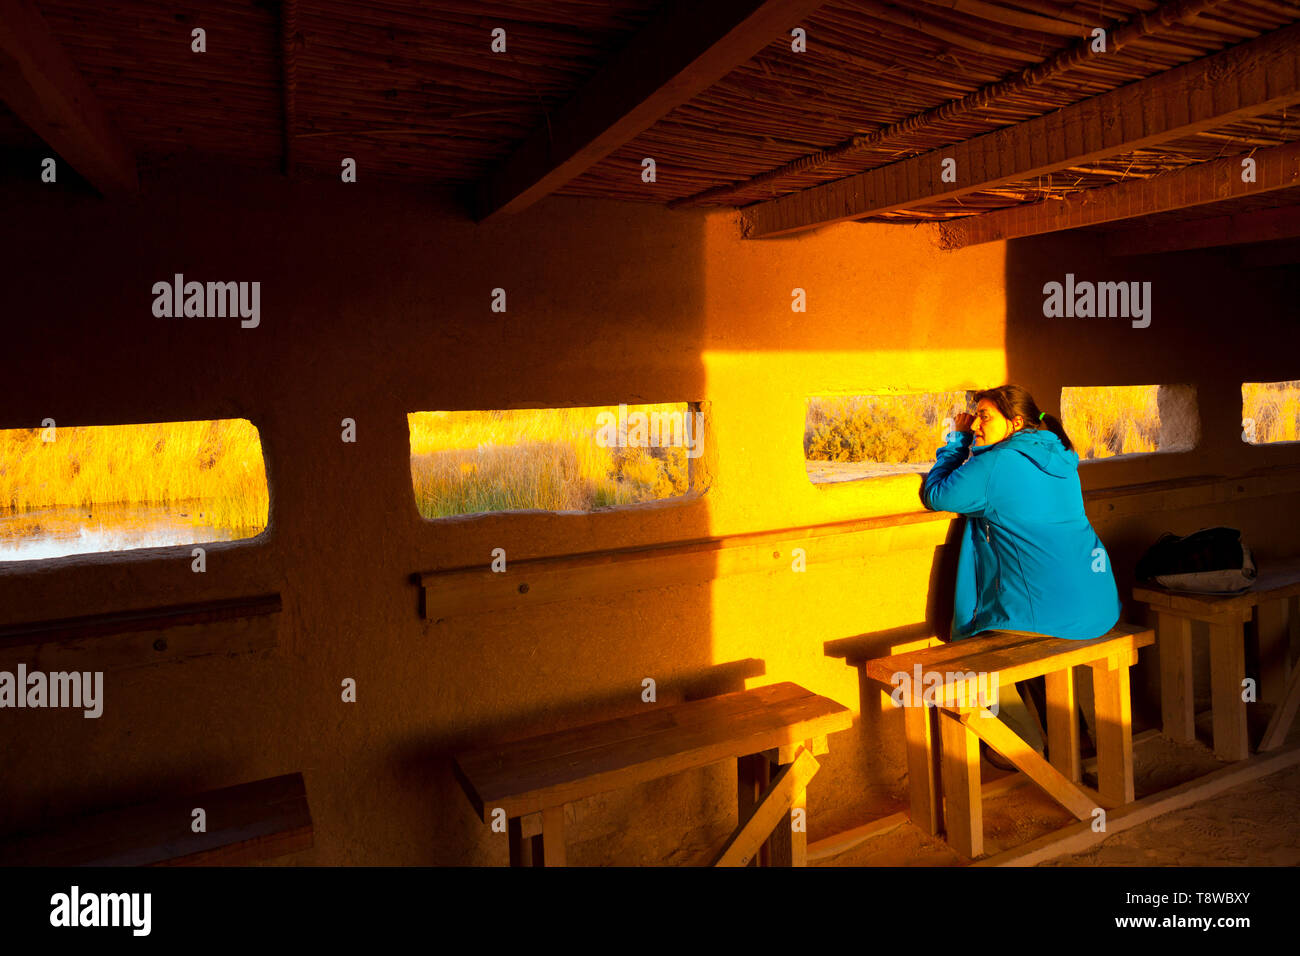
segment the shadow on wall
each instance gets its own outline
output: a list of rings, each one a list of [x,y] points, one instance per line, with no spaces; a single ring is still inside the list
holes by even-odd
[[[1206,476],[1235,476],[1262,467],[1300,464],[1300,446],[1253,447],[1242,442],[1242,382],[1286,381],[1297,376],[1296,357],[1300,347],[1300,266],[1241,247],[1200,249],[1151,255],[1108,256],[1104,231],[1079,230],[1009,241],[1006,260],[1007,306],[1006,341],[1008,379],[1029,389],[1042,409],[1057,414],[1063,386],[1162,385],[1161,419],[1168,415],[1176,430],[1162,437],[1170,453],[1137,454],[1080,466],[1084,495],[1101,489]],[[1183,534],[1218,523],[1239,528],[1266,552],[1296,553],[1297,520],[1278,511],[1278,498],[1243,498],[1190,508],[1171,505],[1154,510],[1111,514],[1114,504],[1089,506],[1089,518],[1108,549],[1124,609],[1121,619],[1146,624],[1146,610],[1131,599],[1136,561],[1164,530]],[[1086,297],[1085,282],[1095,294],[1100,283],[1124,283],[1141,297],[1143,316],[1134,309],[1104,316],[1048,315],[1049,283],[1068,284]],[[1160,725],[1156,654],[1144,654],[1133,673],[1135,730]]]
[[[162,789],[202,790],[302,769],[320,839],[294,862],[331,865],[498,863],[497,846],[444,765],[408,758],[506,732],[538,732],[641,708],[641,679],[656,677],[662,702],[691,693],[714,669],[712,605],[707,587],[615,594],[432,624],[419,617],[411,573],[486,564],[496,546],[518,559],[707,537],[707,499],[672,508],[569,514],[519,512],[444,523],[421,519],[413,498],[407,414],[411,411],[703,400],[706,386],[703,364],[702,224],[653,206],[583,200],[546,201],[500,226],[474,226],[447,197],[376,185],[344,192],[219,169],[196,191],[185,175],[150,183],[139,204],[105,213],[101,204],[70,201],[52,210],[42,191],[6,185],[6,216],[30,240],[11,250],[13,314],[58,316],[62,335],[52,349],[40,322],[18,323],[0,360],[6,395],[0,429],[55,418],[61,425],[133,422],[171,420],[249,417],[263,434],[271,489],[271,529],[257,540],[231,546],[205,574],[193,574],[175,551],[54,559],[34,573],[0,574],[0,625],[220,599],[278,589],[285,597],[274,651],[135,667],[106,674],[104,714],[92,722],[36,711],[0,725],[0,749],[12,771],[0,783],[7,828],[27,829],[78,813],[149,799]],[[216,319],[169,320],[152,315],[150,288],[180,271],[197,279],[260,280],[265,291],[258,328]],[[638,791],[573,839],[628,831],[634,843],[649,798]],[[700,782],[688,779],[662,795],[679,820],[702,799]],[[490,311],[495,288],[509,290],[509,313]],[[344,677],[356,680],[357,705],[339,702]],[[356,443],[339,441],[344,416],[357,422]],[[682,346],[669,357],[646,346],[663,340]],[[652,252],[656,269],[628,269]],[[57,263],[38,250],[58,247]]]

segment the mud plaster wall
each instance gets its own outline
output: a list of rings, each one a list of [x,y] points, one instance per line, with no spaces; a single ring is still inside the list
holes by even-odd
[[[917,510],[915,475],[815,488],[806,479],[800,438],[809,393],[964,388],[1019,380],[1053,411],[1061,384],[1195,382],[1212,399],[1197,453],[1104,465],[1085,473],[1085,488],[1244,468],[1232,391],[1244,378],[1300,378],[1281,350],[1225,339],[1224,304],[1231,302],[1250,329],[1289,335],[1281,314],[1296,300],[1293,271],[1242,278],[1217,254],[1197,256],[1192,287],[1182,257],[1156,263],[1155,321],[1144,331],[1041,318],[1043,274],[1112,269],[1081,244],[999,243],[943,254],[926,230],[846,223],[792,239],[741,242],[733,213],[673,212],[643,204],[551,198],[516,218],[474,227],[448,194],[400,187],[289,185],[277,178],[214,173],[153,181],[133,208],[10,183],[4,187],[6,348],[0,354],[0,427],[248,417],[261,429],[272,492],[271,529],[256,541],[209,547],[206,574],[192,573],[188,548],[62,559],[0,570],[0,624],[277,591],[284,599],[276,650],[110,670],[100,720],[58,710],[0,711],[2,833],[21,831],[80,812],[302,770],[315,822],[315,847],[280,864],[501,864],[506,840],[478,821],[449,771],[448,750],[500,734],[524,734],[639,710],[642,678],[655,677],[661,703],[712,690],[793,679],[862,713],[853,729],[835,736],[808,798],[811,840],[901,807],[905,795],[899,713],[880,713],[879,695],[825,645],[857,634],[883,649],[892,634],[923,622],[948,582],[940,572],[949,520],[882,529],[859,560],[805,574],[748,575],[430,624],[420,619],[412,573],[486,562],[496,546],[515,559],[797,526]],[[406,412],[608,402],[705,401],[716,469],[709,491],[697,499],[593,514],[513,514],[430,523],[417,516],[410,485]],[[734,767],[719,765],[570,805],[570,863],[694,862],[700,845],[734,813]],[[1296,541],[1294,501],[1272,498],[1195,514],[1097,522],[1123,576],[1139,544],[1172,524],[1239,523],[1273,547]],[[262,326],[243,330],[235,319],[154,319],[150,287],[180,271],[193,280],[262,281]],[[1295,448],[1251,449],[1252,460],[1296,463]],[[358,703],[340,702],[342,678],[356,678]],[[494,287],[507,289],[508,313],[488,309]],[[339,441],[343,417],[356,419],[357,443]],[[791,312],[794,288],[806,290],[808,312]],[[208,625],[231,633],[269,623]]]

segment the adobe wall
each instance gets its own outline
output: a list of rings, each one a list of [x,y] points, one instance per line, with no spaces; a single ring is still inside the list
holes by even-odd
[[[0,712],[2,833],[94,809],[302,770],[316,826],[315,848],[278,862],[314,864],[502,864],[506,839],[477,821],[448,768],[447,751],[497,734],[521,734],[639,710],[642,678],[655,677],[661,702],[716,689],[793,679],[859,713],[853,729],[835,736],[809,797],[810,840],[900,808],[905,795],[900,720],[833,650],[846,637],[880,648],[936,612],[949,520],[881,529],[858,560],[785,573],[753,574],[429,623],[420,618],[413,573],[485,563],[496,546],[515,559],[802,526],[918,510],[915,475],[827,487],[808,483],[801,454],[805,397],[815,392],[982,387],[1011,379],[1051,398],[1060,384],[1192,382],[1211,397],[1205,446],[1191,455],[1108,464],[1084,477],[1091,488],[1298,460],[1296,448],[1243,450],[1232,444],[1231,382],[1300,377],[1281,350],[1249,338],[1289,334],[1279,314],[1296,299],[1295,270],[1245,277],[1216,253],[1197,256],[1193,287],[1180,257],[1158,264],[1155,320],[1143,331],[1041,319],[1041,283],[1068,258],[1077,273],[1111,269],[1082,247],[997,243],[944,254],[924,229],[847,223],[791,239],[741,242],[732,212],[674,212],[644,204],[550,198],[517,218],[478,227],[466,221],[449,193],[401,187],[284,184],[279,178],[217,173],[152,182],[131,209],[10,182],[3,185],[7,243],[0,427],[249,417],[264,439],[272,497],[270,531],[252,542],[209,546],[206,573],[192,573],[188,548],[61,559],[0,569],[0,624],[280,591],[276,650],[127,667],[107,673],[104,716],[32,710]],[[593,514],[512,514],[426,523],[411,498],[406,413],[412,410],[606,404],[704,400],[716,471],[702,498]],[[569,862],[694,862],[704,831],[734,812],[734,768],[721,765],[571,805]],[[178,272],[196,280],[261,280],[262,324],[243,330],[236,319],[155,319],[150,288]],[[1178,524],[1234,523],[1280,549],[1296,539],[1294,499],[1274,496],[1176,516]],[[1108,520],[1095,516],[1122,574],[1136,546],[1176,520],[1166,515]],[[340,702],[340,681],[357,680],[357,703]],[[343,417],[356,419],[357,443],[339,440]],[[489,311],[495,287],[507,289],[507,313]],[[806,291],[807,312],[791,311],[793,289]],[[1229,302],[1249,321],[1225,327]],[[258,623],[204,626],[233,634]]]

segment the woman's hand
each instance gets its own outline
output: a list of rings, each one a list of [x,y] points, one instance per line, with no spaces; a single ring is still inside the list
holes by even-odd
[[[963,412],[956,415],[954,422],[954,430],[958,432],[969,432],[974,421],[974,414]]]

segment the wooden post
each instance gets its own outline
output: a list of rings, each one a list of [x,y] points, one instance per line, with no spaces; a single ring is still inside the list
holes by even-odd
[[[1152,609],[1156,619],[1157,644],[1160,661],[1162,726],[1163,733],[1175,742],[1190,743],[1195,742],[1191,623],[1189,619]]]
[[[1076,714],[1078,705],[1075,690],[1072,667],[1046,674],[1047,728],[1048,753],[1051,765],[1071,782],[1078,783],[1082,781],[1080,751],[1079,726]]]
[[[938,752],[935,739],[935,710],[929,706],[904,706],[911,822],[928,834],[937,835],[942,827],[937,784],[936,759]]]
[[[958,715],[940,709],[939,714],[940,735],[942,751],[942,782],[946,806],[943,816],[947,841],[957,852],[972,859],[983,854],[983,832],[980,767],[979,738],[967,729]]]
[[[542,834],[526,836],[524,832],[524,817],[513,817],[508,820],[509,860],[510,866],[515,867],[543,866]]]
[[[779,830],[789,830],[790,812],[819,766],[810,749],[801,748],[792,763],[782,766],[756,806],[740,818],[737,827],[712,862],[714,866],[742,866],[765,846],[771,846],[773,835]],[[793,851],[786,860],[782,860],[783,865],[795,865]]]
[[[807,865],[807,799],[806,786],[799,784],[794,788],[790,810],[784,825],[778,823],[767,842],[770,866],[794,866],[803,867]],[[795,762],[803,750],[809,750],[815,757],[829,753],[829,744],[826,734],[797,743],[776,748],[777,757],[775,765],[769,765],[769,776],[773,781],[779,778],[787,766]],[[794,830],[794,819],[797,814],[801,819],[800,830]]]
[[[744,820],[757,804],[770,782],[770,762],[766,753],[756,753],[737,758],[737,791],[738,819]],[[770,866],[770,848],[765,844],[754,858],[749,861],[748,866]]]
[[[1298,709],[1300,709],[1300,666],[1296,666],[1292,671],[1283,701],[1278,705],[1265,731],[1259,747],[1261,753],[1279,748],[1285,740]]]
[[[775,867],[806,866],[807,856],[807,838],[806,829],[797,833],[793,828],[793,818],[797,809],[806,820],[806,787],[796,786],[793,792],[791,806],[782,820],[776,823],[765,846],[769,855],[769,865]]]
[[[564,836],[564,810],[562,806],[546,808],[542,811],[541,858],[541,866],[567,866],[567,860]]]
[[[1247,730],[1247,705],[1242,699],[1242,684],[1245,677],[1244,642],[1244,620],[1240,617],[1209,624],[1214,750],[1218,759],[1232,761],[1244,759],[1249,756],[1249,744]]]
[[[1098,734],[1097,747],[1098,793],[1106,806],[1120,806],[1131,802],[1135,799],[1131,726],[1131,710],[1129,676],[1129,656],[1122,655],[1091,663]]]
[[[1255,608],[1255,627],[1258,651],[1259,669],[1258,701],[1276,706],[1280,705],[1284,699],[1288,676],[1289,638],[1288,599],[1261,601]]]

